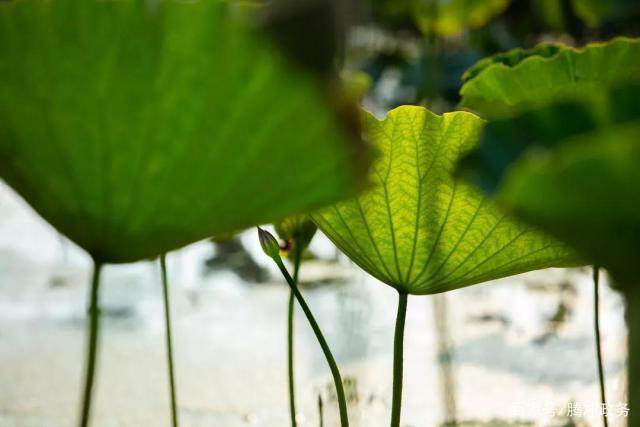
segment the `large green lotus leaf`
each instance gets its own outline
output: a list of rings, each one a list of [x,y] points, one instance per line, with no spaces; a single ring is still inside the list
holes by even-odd
[[[23,0],[0,5],[0,173],[44,218],[102,262],[127,262],[157,255],[196,240],[314,208],[353,193],[354,185],[353,150],[336,114],[314,78],[291,66],[258,31],[250,29],[239,10],[223,1],[121,1]]]
[[[460,158],[476,146],[484,121],[471,113],[459,112],[438,116],[421,107],[403,106],[390,112],[385,120],[380,121],[368,113],[364,114],[365,137],[382,153],[371,173],[372,187],[357,198],[331,206],[311,215],[321,230],[343,251],[362,268],[383,282],[403,292],[414,294],[430,294],[454,289],[535,269],[576,264],[573,255],[559,242],[505,216],[478,190],[453,176],[454,167]]]
[[[543,45],[529,51],[517,50],[482,60],[465,74],[466,81],[461,89],[461,107],[474,111],[488,118],[497,118],[515,114],[521,111],[563,100],[570,100],[583,94],[601,92],[609,87],[638,79],[640,72],[640,39],[617,38],[607,43],[594,43],[580,49],[557,45]]]
[[[461,32],[467,29],[479,28],[487,24],[492,18],[501,13],[509,6],[511,0],[413,0],[414,18],[418,27],[425,33],[435,33],[444,36],[450,36]]]
[[[586,102],[553,106],[530,112],[514,118],[489,123],[481,145],[461,162],[462,173],[490,193],[497,195],[500,204],[514,215],[557,236],[573,246],[588,259],[607,268],[622,282],[634,281],[640,256],[640,170],[637,166],[640,160],[640,84],[613,89],[609,94],[604,107],[593,108]],[[594,111],[608,110],[611,118],[604,122],[590,113]],[[602,98],[590,102],[602,103]]]

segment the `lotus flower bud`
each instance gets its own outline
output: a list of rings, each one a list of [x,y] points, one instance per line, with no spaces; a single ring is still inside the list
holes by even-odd
[[[261,246],[265,254],[275,260],[280,259],[280,247],[277,241],[271,233],[258,227],[259,238]]]

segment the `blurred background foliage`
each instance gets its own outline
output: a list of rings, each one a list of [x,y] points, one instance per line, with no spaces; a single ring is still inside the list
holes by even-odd
[[[460,100],[459,92],[464,73],[480,59],[517,48],[531,49],[543,42],[559,42],[572,46],[581,46],[591,41],[606,40],[615,36],[637,36],[640,32],[637,22],[640,15],[640,5],[637,1],[549,0],[371,0],[353,4],[351,19],[353,24],[349,33],[345,61],[347,68],[363,72],[371,78],[372,83],[364,104],[372,109],[387,110],[403,104],[421,104],[437,113],[453,110]],[[553,47],[547,47],[547,55],[553,54]]]

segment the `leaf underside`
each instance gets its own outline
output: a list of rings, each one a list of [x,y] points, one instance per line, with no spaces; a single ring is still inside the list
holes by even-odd
[[[414,294],[433,294],[536,269],[577,264],[573,255],[559,242],[507,217],[474,187],[453,177],[453,170],[459,159],[476,145],[484,122],[472,113],[458,112],[438,116],[421,107],[404,106],[391,111],[385,120],[380,121],[370,114],[364,113],[365,135],[381,153],[371,173],[372,187],[360,196],[312,214],[313,219],[327,236],[358,265],[383,282],[403,292]]]
[[[0,6],[0,175],[46,219],[101,262],[129,262],[150,257],[212,235],[225,233],[331,203],[354,192],[353,149],[334,111],[326,106],[316,81],[292,66],[263,38],[248,27],[236,8],[231,15],[227,1],[117,1],[25,0]]]

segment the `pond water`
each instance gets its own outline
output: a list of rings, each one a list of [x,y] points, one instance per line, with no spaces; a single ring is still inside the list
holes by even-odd
[[[453,415],[465,425],[601,425],[594,349],[591,271],[585,269],[539,271],[442,295],[410,298],[406,327],[403,426],[436,427]],[[286,365],[286,310],[289,290],[260,250],[253,229],[241,235],[241,242],[267,275],[265,283],[253,283],[230,269],[204,267],[216,250],[210,242],[201,242],[169,255],[179,409],[184,427],[288,426],[288,407]],[[91,268],[89,258],[52,229],[6,186],[0,183],[0,427],[73,427],[78,409],[83,358],[87,284]],[[101,293],[104,320],[94,405],[94,427],[169,426],[168,390],[165,366],[162,296],[157,263],[147,262],[106,268]],[[396,292],[358,270],[320,235],[311,246],[318,259],[304,263],[301,273],[304,294],[328,340],[345,377],[353,427],[388,426],[391,396],[391,361],[393,325],[397,301]],[[318,426],[318,399],[322,398],[325,427],[338,426],[337,409],[328,368],[304,316],[298,309],[295,333],[299,426]],[[605,284],[602,294],[602,329],[611,425],[625,426],[624,414],[616,405],[625,402],[625,331],[621,298]]]

